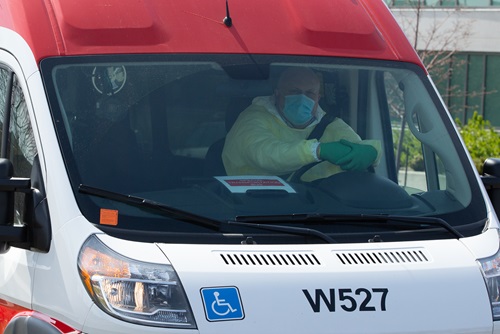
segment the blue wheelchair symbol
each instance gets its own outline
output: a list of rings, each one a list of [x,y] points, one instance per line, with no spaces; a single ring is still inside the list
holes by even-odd
[[[240,320],[244,318],[244,313],[238,289],[235,287],[218,287],[216,288],[202,288],[201,291],[202,297],[206,315],[208,321]]]

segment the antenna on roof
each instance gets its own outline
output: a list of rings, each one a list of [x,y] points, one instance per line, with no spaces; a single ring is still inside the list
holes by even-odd
[[[223,20],[223,22],[227,27],[231,27],[232,25],[232,20],[230,16],[228,2],[228,0],[226,0],[226,16]]]

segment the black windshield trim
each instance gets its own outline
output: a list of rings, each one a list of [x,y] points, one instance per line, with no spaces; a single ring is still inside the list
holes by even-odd
[[[41,72],[48,97],[54,124],[56,128],[60,147],[78,205],[83,215],[90,221],[98,221],[99,212],[94,201],[79,193],[78,184],[83,183],[76,164],[73,160],[69,140],[66,136],[63,124],[60,107],[57,102],[58,98],[54,85],[53,69],[58,66],[63,66],[73,64],[81,64],[89,62],[107,64],[111,62],[130,62],[137,61],[142,62],[175,61],[212,61],[216,62],[229,72],[235,67],[248,63],[249,60],[263,66],[272,62],[286,63],[291,62],[314,64],[336,64],[389,67],[406,69],[414,71],[422,79],[425,86],[431,85],[425,78],[425,73],[414,65],[401,62],[362,60],[343,58],[279,55],[252,55],[250,60],[249,55],[221,54],[186,54],[140,55],[109,55],[93,55],[65,57],[49,57],[41,61]],[[457,229],[467,236],[476,235],[480,228],[469,229],[470,233],[465,232],[464,223],[471,224],[481,218],[486,216],[486,207],[484,203],[483,196],[470,171],[471,167],[466,155],[459,152],[459,156],[466,170],[472,194],[472,200],[463,210],[450,212],[436,213],[441,216]],[[226,207],[221,207],[218,214],[213,216],[222,221],[233,217],[234,212]],[[120,222],[121,226],[127,226],[133,231],[133,224],[128,222],[136,218],[125,215]],[[445,122],[445,126],[449,129],[456,146],[461,146],[454,134],[451,123]],[[432,99],[435,100],[437,106],[441,105],[437,95],[431,95]],[[442,117],[446,117],[444,109],[438,107]]]

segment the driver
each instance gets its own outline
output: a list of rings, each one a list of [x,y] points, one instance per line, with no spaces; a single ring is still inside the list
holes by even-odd
[[[311,69],[303,67],[289,67],[280,77],[273,96],[255,97],[252,104],[242,112],[227,135],[222,155],[224,166],[228,175],[270,175],[287,176],[304,166],[319,161],[300,178],[305,182],[327,177],[342,171],[351,170],[362,171],[373,165],[380,157],[380,142],[376,140],[363,140],[341,119],[335,118],[326,128],[319,140],[307,138],[325,115],[318,103],[320,96],[320,79]]]

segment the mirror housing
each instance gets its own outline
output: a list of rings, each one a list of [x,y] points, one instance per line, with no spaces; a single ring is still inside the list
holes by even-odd
[[[14,224],[14,207],[15,191],[29,191],[31,187],[31,183],[29,178],[14,178],[13,166],[10,160],[6,159],[0,158],[0,254],[6,252],[13,243],[25,244],[28,240],[27,227],[23,225],[18,226]]]
[[[498,216],[500,217],[500,158],[489,158],[484,161],[483,167],[483,175],[481,175],[481,178],[489,196],[495,210]]]

